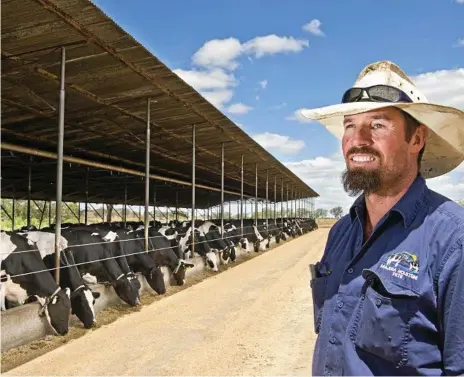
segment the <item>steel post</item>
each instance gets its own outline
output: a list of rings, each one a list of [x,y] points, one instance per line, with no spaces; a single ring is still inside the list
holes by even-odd
[[[290,219],[289,212],[289,191],[288,182],[287,185],[287,193],[286,208],[286,217],[288,216]]]
[[[15,225],[15,195],[15,187],[13,184],[13,193],[12,210],[12,231],[14,231]]]
[[[148,239],[149,214],[149,200],[150,193],[149,189],[150,177],[150,144],[151,138],[150,131],[150,118],[151,114],[150,107],[150,98],[147,99],[146,122],[146,138],[145,142],[146,146],[145,165],[145,197],[144,226],[145,250],[149,250]]]
[[[283,228],[284,216],[284,208],[283,210],[284,204],[284,180],[282,177],[281,182],[281,225]]]
[[[221,234],[223,237],[224,233],[224,143],[222,143],[221,146]]]
[[[89,169],[87,166],[86,170],[85,179],[85,201],[84,216],[84,220],[86,226],[88,223],[88,195],[89,197],[88,188],[88,181]]]
[[[276,207],[277,205],[277,178],[275,175],[274,184],[274,225],[278,224],[277,223]]]
[[[155,222],[156,220],[156,182],[154,179],[154,185],[153,183],[154,189],[154,195],[153,193],[154,197],[153,196],[154,203],[154,209],[153,218]]]
[[[27,226],[29,227],[31,224],[31,189],[32,189],[31,185],[32,165],[32,156],[29,156],[28,165],[28,187],[27,206]]]
[[[127,217],[127,183],[125,178],[124,189],[124,216],[123,220],[124,224],[124,229],[126,229]]]
[[[257,227],[258,223],[258,166],[259,165],[255,164],[255,224]]]
[[[241,188],[240,207],[240,219],[241,235],[243,238],[243,198],[244,180],[244,171],[243,167],[244,161],[244,157],[242,153],[241,158]]]
[[[59,101],[59,111],[58,134],[57,162],[56,181],[56,205],[55,228],[55,242],[54,246],[55,254],[55,279],[57,284],[59,285],[60,279],[60,251],[61,223],[62,186],[63,176],[63,155],[64,133],[64,123],[65,101],[65,47],[61,47],[61,69]]]
[[[268,193],[269,184],[268,173],[268,169],[266,169],[266,196],[265,211],[265,215],[266,219],[265,220],[266,228],[268,228]]]
[[[196,126],[195,123],[192,127],[192,185],[192,201],[191,205],[192,209],[191,231],[192,231],[191,257],[194,258],[195,246],[195,236],[194,238],[195,232],[195,197],[196,175],[195,177],[196,169]]]

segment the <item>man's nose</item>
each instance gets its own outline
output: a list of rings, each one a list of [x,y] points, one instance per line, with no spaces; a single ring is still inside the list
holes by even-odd
[[[354,146],[371,145],[372,143],[372,136],[370,131],[368,127],[357,127],[354,132],[351,139],[351,144]]]

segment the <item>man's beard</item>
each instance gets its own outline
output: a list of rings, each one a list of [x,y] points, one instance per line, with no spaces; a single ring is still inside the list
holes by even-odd
[[[367,195],[380,191],[385,180],[385,172],[383,172],[381,167],[371,170],[358,167],[350,169],[347,163],[347,170],[344,171],[342,175],[342,182],[345,190],[349,196],[356,196],[361,192]],[[379,152],[369,146],[362,146],[358,147],[352,147],[347,152],[348,159],[352,155],[357,153],[362,154],[366,154],[380,158]]]
[[[356,196],[363,191],[366,196],[367,195],[380,191],[382,187],[382,176],[379,170],[368,170],[355,168],[345,170],[342,174],[342,182],[345,190],[349,196]]]

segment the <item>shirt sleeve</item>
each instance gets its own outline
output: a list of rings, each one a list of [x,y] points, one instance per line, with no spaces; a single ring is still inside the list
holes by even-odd
[[[445,375],[464,375],[464,255],[463,238],[454,247],[440,274],[438,290],[438,298],[440,311],[443,348],[443,364]]]

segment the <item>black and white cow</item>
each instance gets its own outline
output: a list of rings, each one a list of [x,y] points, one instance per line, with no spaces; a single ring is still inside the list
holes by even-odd
[[[1,259],[2,310],[6,308],[4,300],[9,300],[23,305],[29,297],[35,296],[41,305],[39,315],[46,317],[47,321],[55,333],[61,335],[67,334],[69,329],[69,321],[71,309],[70,294],[70,288],[63,289],[57,285],[44,263],[39,252],[34,246],[30,244],[26,238],[13,232],[0,231]]]
[[[235,261],[236,257],[234,245],[223,239],[221,232],[221,227],[217,225],[210,221],[206,221],[201,223],[198,221],[195,226],[206,239],[211,249],[218,251],[222,260],[224,264],[228,264],[229,260]]]
[[[195,253],[204,258],[205,261],[208,267],[214,271],[218,271],[218,263],[216,255],[211,249],[205,236],[202,232],[195,228],[193,232],[192,231],[191,222],[183,222],[182,225],[176,228],[178,235],[177,237],[178,239],[180,251],[184,257],[183,259],[189,259],[191,254],[192,244],[194,244],[194,249]]]
[[[239,247],[245,251],[249,251],[249,245],[248,241],[245,236],[242,237],[241,223],[238,220],[236,223],[228,222],[224,224],[224,233],[223,237],[233,244],[234,246]]]
[[[178,285],[181,286],[185,283],[185,273],[188,268],[193,268],[195,264],[189,263],[182,259],[179,259],[174,250],[178,249],[178,245],[172,246],[172,241],[158,231],[153,228],[149,228],[149,241],[150,247],[149,254],[156,264],[160,266],[165,266],[170,269],[175,280]]]
[[[140,305],[139,292],[127,275],[121,269],[116,260],[120,257],[113,254],[108,242],[104,241],[99,235],[90,230],[69,228],[62,231],[62,236],[68,241],[68,246],[73,252],[74,258],[81,274],[86,282],[95,284],[97,282],[110,282],[116,293],[123,301],[132,306]]]
[[[71,228],[74,230],[85,230],[92,231],[92,235],[97,235],[101,237],[103,241],[107,242],[112,255],[116,257],[115,259],[123,273],[128,279],[134,287],[137,292],[141,289],[141,285],[134,272],[130,267],[125,255],[123,248],[123,244],[119,241],[119,237],[117,233],[112,230],[112,226],[108,223],[103,223],[101,224],[95,224],[84,226],[76,226]]]
[[[156,264],[145,249],[144,240],[144,231],[143,229],[136,231],[129,231],[119,228],[114,228],[120,241],[120,247],[126,258],[128,265],[134,272],[143,274],[147,282],[154,291],[159,294],[164,294],[166,291],[164,277],[159,265]]]
[[[67,248],[68,244],[65,238],[60,236],[59,244],[60,256],[60,286],[63,288],[68,288],[72,291],[70,296],[72,312],[83,324],[85,328],[90,328],[96,324],[96,317],[94,308],[95,300],[100,297],[100,292],[93,292],[85,283],[75,263],[73,252]],[[43,261],[53,275],[55,266],[55,251],[54,247],[55,241],[55,234],[41,231],[30,231],[18,233],[27,238],[39,251]]]
[[[268,248],[269,240],[268,238],[264,238],[260,231],[259,231],[257,226],[255,225],[254,220],[248,219],[243,219],[243,235],[245,239],[246,237],[247,243],[247,251],[250,251],[250,245],[255,252],[264,251]]]

